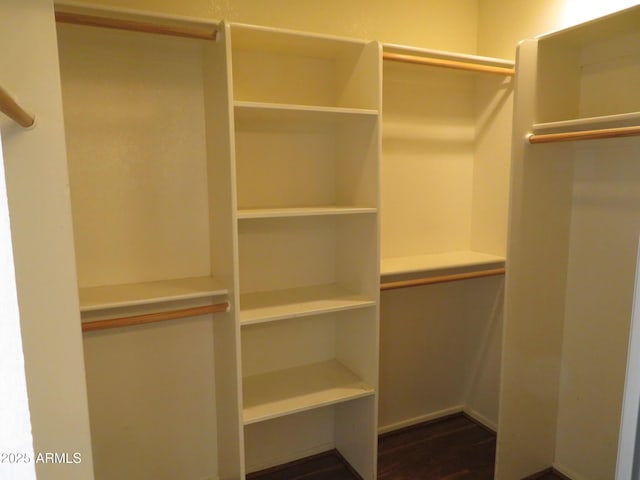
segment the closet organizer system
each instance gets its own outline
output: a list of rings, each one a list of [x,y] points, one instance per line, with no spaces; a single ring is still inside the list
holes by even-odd
[[[333,448],[365,480],[376,477],[379,314],[379,290],[503,274],[503,257],[471,251],[469,233],[451,255],[394,247],[382,264],[383,276],[411,276],[380,285],[379,198],[380,117],[382,60],[380,44],[238,24],[220,24],[60,5],[56,11],[79,290],[96,478],[241,478],[249,472]],[[416,58],[426,52],[385,45],[384,59],[492,72],[505,66],[495,60],[428,52],[434,59]],[[2,91],[0,109],[24,126],[33,125],[33,119]],[[467,200],[466,233],[475,229]],[[462,169],[482,170],[472,159]],[[465,185],[475,192],[483,189],[472,180]],[[414,279],[416,273],[430,272],[430,279]]]
[[[640,7],[634,7],[590,22],[523,42],[519,48],[513,143],[513,167],[509,248],[509,273],[506,284],[503,369],[496,479],[521,478],[550,467],[574,479],[631,478],[631,462],[624,463],[624,454],[616,472],[616,452],[633,449],[637,421],[632,421],[633,439],[625,443],[618,441],[620,429],[640,226],[640,165],[638,161],[640,125]],[[637,404],[630,406],[637,419]]]

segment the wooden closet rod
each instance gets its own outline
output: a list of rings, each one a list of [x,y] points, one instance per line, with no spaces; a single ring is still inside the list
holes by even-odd
[[[442,67],[463,70],[511,76],[515,76],[515,70],[512,68],[501,67],[450,60],[435,58],[411,55],[387,52],[383,52],[383,59],[387,60],[424,65]]]
[[[136,20],[136,21],[82,14],[55,11],[55,17],[56,21],[62,23],[108,28],[148,33],[210,40],[216,40],[216,32],[215,28],[211,31],[183,26],[176,26],[164,25]]]
[[[213,313],[225,312],[228,308],[228,302],[222,303],[170,311],[161,312],[109,319],[82,323],[82,330],[83,332],[140,325],[191,317]]]
[[[498,268],[496,269],[492,269],[480,271],[431,277],[392,282],[382,283],[380,286],[380,291],[418,286],[457,281],[469,279],[503,275],[505,274],[506,270],[505,268]]]
[[[34,124],[35,120],[34,116],[28,113],[0,86],[0,111],[25,128],[30,127]]]
[[[614,138],[640,135],[640,126],[630,126],[628,127],[620,127],[579,131],[547,134],[531,134],[527,137],[530,144],[584,140],[597,139]]]

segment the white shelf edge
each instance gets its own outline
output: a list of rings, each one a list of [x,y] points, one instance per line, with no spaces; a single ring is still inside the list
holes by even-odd
[[[243,408],[243,424],[247,425],[301,412],[345,402],[374,395],[375,389],[337,361],[332,360],[326,362],[250,376],[243,379],[243,390],[249,406]]]
[[[216,278],[207,276],[205,277],[197,277],[147,282],[83,288],[79,288],[80,302],[80,309],[81,313],[156,304],[215,297],[227,297],[228,291]]]
[[[234,105],[235,109],[250,111],[250,110],[289,113],[322,114],[331,114],[359,116],[378,116],[378,110],[374,109],[340,107],[296,104],[286,104],[235,100]]]
[[[357,293],[349,292],[334,285],[300,288],[279,291],[241,294],[240,299],[241,305],[239,315],[241,326],[245,326],[319,314],[324,314],[363,308],[368,308],[376,305],[376,300]],[[252,304],[248,307],[242,307],[248,300]]]
[[[472,269],[476,267],[499,266],[504,266],[505,262],[505,257],[486,253],[471,251],[456,251],[434,254],[430,254],[385,258],[381,259],[381,277],[396,275],[424,273],[445,271],[451,273],[455,273],[459,271]]]
[[[515,61],[505,59],[453,52],[429,49],[389,43],[382,43],[382,48],[384,52],[416,55],[447,60],[470,63],[478,65],[511,68],[515,67]]]
[[[237,215],[237,219],[260,219],[273,218],[294,217],[317,216],[345,215],[364,214],[375,214],[378,209],[371,207],[334,207],[329,206],[325,207],[304,207],[282,208],[241,209],[239,209]]]
[[[532,126],[532,133],[537,135],[544,134],[571,132],[589,129],[597,129],[623,127],[640,125],[640,112],[629,112],[620,114],[608,115],[593,117],[589,117],[567,120],[541,123],[537,123]]]

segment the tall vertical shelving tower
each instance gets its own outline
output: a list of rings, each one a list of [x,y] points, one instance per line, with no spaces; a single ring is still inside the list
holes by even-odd
[[[237,227],[238,317],[240,325],[245,466],[250,471],[335,448],[364,479],[375,479],[378,354],[379,241],[378,236],[378,170],[380,146],[379,122],[381,91],[380,48],[378,44],[234,24],[224,26],[229,58],[233,128],[232,168]]]

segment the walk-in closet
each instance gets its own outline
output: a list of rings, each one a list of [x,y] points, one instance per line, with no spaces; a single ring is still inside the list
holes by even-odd
[[[531,19],[505,0],[454,0],[433,6],[397,4],[398,14],[376,21],[386,6],[342,7],[351,20],[319,21],[338,10],[330,1],[314,21],[307,7],[291,6],[289,14],[242,0],[169,6],[155,0],[33,1],[7,0],[0,9],[0,123],[15,276],[22,343],[15,351],[24,363],[28,419],[11,438],[26,438],[25,465],[16,465],[17,451],[0,458],[0,478],[59,480],[226,480],[427,478],[630,480],[638,464],[635,443],[640,396],[634,347],[640,326],[637,291],[640,212],[638,151],[640,130],[640,5],[570,21],[557,15],[572,0],[554,0]],[[427,29],[408,21],[427,8],[436,18]],[[11,50],[6,46],[19,32],[27,39]],[[51,452],[52,462],[35,462],[41,452]],[[18,448],[0,436],[0,450]]]

